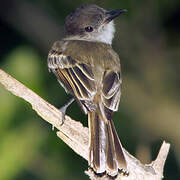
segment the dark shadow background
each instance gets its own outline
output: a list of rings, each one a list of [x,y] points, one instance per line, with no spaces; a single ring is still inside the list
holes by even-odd
[[[118,133],[124,146],[129,152],[137,157],[144,163],[148,163],[155,158],[163,140],[171,143],[171,149],[165,167],[164,180],[180,180],[180,76],[180,0],[171,1],[133,0],[106,0],[102,1],[98,0],[87,0],[86,3],[94,3],[107,9],[127,8],[128,13],[122,15],[115,20],[116,26],[116,32],[112,47],[120,54],[123,77],[123,89],[119,111],[114,115],[114,119]],[[67,15],[77,7],[85,3],[81,0],[71,1],[73,0],[3,0],[0,6],[0,67],[22,82],[45,99],[57,107],[61,107],[70,97],[57,82],[56,77],[48,72],[47,65],[47,54],[54,41],[62,39],[64,35],[64,20]],[[51,126],[39,117],[31,108],[31,106],[22,100],[12,95],[0,86],[0,179],[5,180],[45,180],[68,179],[73,180],[88,179],[88,177],[82,172],[87,169],[87,162],[76,154],[59,139],[56,136],[56,132],[51,130]],[[82,121],[84,125],[87,125],[86,117],[82,113],[75,102],[69,109],[67,113],[73,118]]]

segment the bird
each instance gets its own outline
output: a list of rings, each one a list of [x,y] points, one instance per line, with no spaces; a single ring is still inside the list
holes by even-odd
[[[115,32],[114,19],[126,11],[126,9],[110,10],[110,11],[93,4],[88,5],[83,5],[75,10],[66,17],[65,22],[65,28],[66,34],[65,38],[54,43],[48,55],[48,69],[55,74],[59,83],[64,87],[65,91],[73,95],[73,98],[70,103],[66,103],[65,110],[74,99],[80,106],[84,113],[88,115],[89,137],[89,158],[88,162],[89,166],[97,175],[106,174],[113,177],[117,176],[121,172],[128,175],[127,164],[123,149],[112,119],[113,113],[118,110],[121,93],[122,79],[120,61],[118,54],[112,49],[112,42]]]

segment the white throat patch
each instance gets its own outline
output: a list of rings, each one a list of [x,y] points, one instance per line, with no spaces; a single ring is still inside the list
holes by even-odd
[[[112,44],[112,39],[113,41],[115,31],[114,22],[112,21],[110,22],[103,27],[101,28],[100,32],[98,32],[96,37],[96,41],[103,42],[108,44]]]

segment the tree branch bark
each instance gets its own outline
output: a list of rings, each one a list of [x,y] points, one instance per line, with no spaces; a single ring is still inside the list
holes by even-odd
[[[31,90],[2,70],[0,68],[0,82],[8,91],[30,103],[32,107],[37,113],[40,116],[45,120],[58,129],[57,136],[61,139],[78,154],[88,161],[88,127],[83,127],[81,123],[77,121],[73,120],[69,117],[65,115],[65,122],[61,127],[62,116],[61,112],[53,106],[39,96]],[[163,172],[164,166],[168,153],[170,147],[170,143],[163,142],[156,160],[147,165],[142,164],[141,162],[131,155],[124,149],[125,155],[127,162],[127,167],[129,171],[129,176],[124,176],[120,173],[117,178],[119,180],[159,180],[163,178]],[[100,177],[94,174],[90,168],[89,170],[85,172],[92,180],[107,180],[111,178],[107,176]]]

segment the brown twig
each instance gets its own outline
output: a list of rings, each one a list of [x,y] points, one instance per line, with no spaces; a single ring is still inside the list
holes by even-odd
[[[66,116],[65,123],[61,126],[62,115],[60,111],[39,96],[32,91],[26,87],[21,83],[2,70],[0,68],[0,83],[8,90],[13,94],[22,98],[31,104],[33,109],[45,120],[51,124],[58,129],[57,136],[60,138],[78,154],[84,158],[84,159],[88,160],[88,128],[83,127],[81,123],[71,119],[70,117]],[[163,170],[170,146],[170,144],[163,142],[158,155],[155,161],[150,164],[146,165],[142,164],[141,162],[131,155],[124,149],[125,155],[127,162],[129,172],[129,176],[124,176],[120,174],[118,175],[117,179],[122,180],[159,180],[163,178]],[[86,173],[91,179],[96,180],[106,180],[111,179],[107,176],[103,176],[101,177],[96,175],[89,169]]]

